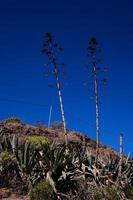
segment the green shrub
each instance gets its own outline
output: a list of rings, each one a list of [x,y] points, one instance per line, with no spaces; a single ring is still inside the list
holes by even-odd
[[[30,144],[35,147],[35,148],[40,149],[46,145],[50,143],[49,142],[48,138],[47,138],[44,136],[29,136],[26,138],[26,142]]]
[[[94,200],[101,200],[103,198],[103,194],[99,192],[95,192],[97,193],[94,195]]]
[[[5,123],[12,122],[21,123],[21,120],[19,118],[15,117],[11,117],[7,119],[6,118]]]
[[[118,190],[113,187],[107,187],[106,192],[106,198],[109,200],[120,200],[120,199],[117,191]]]
[[[15,155],[10,154],[7,152],[2,152],[0,155],[0,186],[7,186],[12,185],[13,180],[17,179],[15,180],[17,180],[19,170],[16,159],[14,156]]]
[[[126,197],[126,198],[131,199],[133,198],[133,186],[126,185],[123,190]]]
[[[0,166],[4,166],[8,164],[8,163],[12,164],[10,163],[15,164],[17,163],[15,156],[12,154],[7,153],[9,152],[2,152],[0,155]]]
[[[54,192],[52,187],[49,183],[45,181],[41,181],[41,182],[37,184],[31,189],[30,194],[30,200],[53,200],[55,199]]]
[[[119,196],[116,189],[113,187],[107,187],[105,188],[100,190],[94,195],[94,199],[97,200],[105,199],[108,200],[120,200]]]
[[[63,123],[61,122],[54,122],[53,124],[52,122],[51,128],[54,130],[63,130]]]

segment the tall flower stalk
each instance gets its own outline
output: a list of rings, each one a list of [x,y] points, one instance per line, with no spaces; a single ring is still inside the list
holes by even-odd
[[[68,138],[66,124],[64,109],[64,107],[62,97],[62,93],[60,81],[59,76],[59,64],[57,60],[57,57],[58,53],[62,51],[62,49],[54,40],[51,34],[47,32],[46,34],[45,32],[45,41],[43,45],[44,47],[42,52],[48,57],[49,61],[51,66],[53,66],[52,71],[54,75],[56,82],[56,86],[58,94],[59,100],[60,108],[62,119],[63,126],[64,132],[65,143],[67,147],[68,142]]]
[[[99,72],[102,71],[102,69],[98,66],[100,61],[101,61],[98,57],[98,55],[101,50],[99,47],[98,43],[96,39],[96,38],[92,37],[90,41],[87,49],[88,51],[88,55],[90,59],[91,65],[92,66],[90,66],[93,79],[95,102],[95,106],[96,122],[96,163],[99,155],[99,151],[100,135],[100,129],[99,120],[100,122],[99,117],[99,86],[101,81],[102,84],[106,84],[106,79],[100,80],[100,82],[99,81]],[[103,70],[104,72],[105,70],[105,69]]]

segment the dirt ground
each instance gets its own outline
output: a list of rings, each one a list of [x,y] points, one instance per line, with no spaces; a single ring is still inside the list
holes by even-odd
[[[26,196],[18,196],[14,194],[13,194],[7,198],[0,198],[0,200],[28,200],[30,199]]]
[[[29,200],[28,194],[27,196],[18,195],[13,193],[12,192],[10,189],[5,188],[0,188],[0,200]]]

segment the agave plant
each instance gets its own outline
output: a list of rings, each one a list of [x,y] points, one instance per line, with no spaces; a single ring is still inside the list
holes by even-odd
[[[65,164],[65,146],[59,147],[61,146],[58,146],[53,143],[54,144],[49,145],[43,149],[42,154],[42,161],[43,169],[45,174],[46,180],[50,182],[53,187],[54,191],[56,191],[56,183],[58,179],[59,175],[60,176]]]
[[[19,138],[15,135],[12,136],[8,135],[3,135],[3,138],[2,136],[0,144],[1,146],[1,152],[6,151],[12,154],[14,154],[17,160],[21,170],[24,172],[28,173],[30,172],[32,167],[33,159],[35,156],[35,148],[28,142],[23,139]],[[35,160],[34,158],[34,162],[35,164]],[[30,165],[30,169],[29,167]]]
[[[15,150],[15,155],[17,159],[19,167],[22,173],[30,174],[35,163],[36,162],[35,157],[35,150],[34,152],[33,148],[31,148],[30,144],[26,143],[28,142],[22,141],[24,142],[19,143],[19,148],[16,152]]]
[[[60,145],[50,144],[52,145],[48,145],[43,148],[42,151],[39,151],[39,163],[34,166],[32,179],[34,183],[34,184],[42,179],[44,179],[50,183],[54,191],[57,195],[64,196],[66,191],[69,189],[67,188],[73,185],[69,183],[74,181],[74,174],[76,174],[76,163],[74,166],[74,164],[76,160],[71,156],[70,158],[70,155],[66,154],[66,146],[64,145]]]
[[[19,174],[22,180],[27,179],[30,181],[32,175],[32,171],[35,167],[35,165],[37,166],[39,161],[39,157],[40,155],[36,148],[35,150],[32,145],[24,140],[14,135],[12,136],[7,135],[3,135],[1,138],[0,147],[1,145],[1,152],[8,152],[13,155],[16,159],[19,170]]]
[[[79,186],[78,185],[78,181],[80,180],[84,180],[88,178],[93,179],[93,176],[91,164],[91,160],[90,155],[87,155],[87,152],[82,158],[82,154],[78,148],[73,148],[73,150],[70,146],[67,150],[68,152],[66,153],[66,148],[65,144],[64,146],[52,144],[52,145],[47,148],[44,149],[42,157],[43,168],[45,173],[46,180],[50,182],[53,187],[54,190],[60,197],[67,198],[67,194],[71,191],[71,193],[76,194]]]
[[[2,134],[0,138],[0,148],[1,152],[7,151],[11,153],[13,153],[13,145],[12,147],[13,143],[12,144],[13,139],[8,135]]]
[[[129,185],[130,184],[132,187],[133,185],[133,161],[132,161],[128,163],[127,166],[127,167],[123,174],[124,174]]]

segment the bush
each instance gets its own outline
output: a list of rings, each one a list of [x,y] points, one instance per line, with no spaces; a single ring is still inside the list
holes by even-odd
[[[9,154],[8,152],[2,152],[0,155],[0,166],[2,171],[2,168],[6,168],[7,166],[7,169],[9,165],[10,167],[9,169],[11,169],[11,166],[14,167],[12,166],[16,166],[17,162],[16,159],[13,154]]]
[[[94,200],[101,200],[103,198],[103,194],[99,192],[97,192],[94,196]]]
[[[126,198],[130,199],[133,198],[133,186],[126,185],[123,190],[126,197]]]
[[[19,118],[15,117],[11,117],[7,119],[6,118],[5,123],[13,122],[20,123],[21,123],[21,120]]]
[[[12,183],[15,179],[16,181],[18,177],[19,170],[16,159],[14,156],[15,155],[10,154],[7,152],[2,152],[0,155],[0,186],[7,186],[11,185],[12,187]]]
[[[41,181],[41,182],[37,184],[31,189],[30,194],[30,200],[54,200],[55,198],[54,192],[52,187],[49,183],[45,181]]]
[[[52,122],[51,128],[54,130],[61,130],[62,132],[63,128],[64,130],[63,123],[59,122],[54,122],[53,124]]]
[[[108,197],[105,197],[109,200],[120,200],[120,199],[117,191],[118,190],[113,187],[108,187],[106,190],[106,196]]]
[[[100,190],[94,195],[94,199],[97,200],[105,199],[108,200],[120,200],[119,196],[116,189],[113,187],[107,187],[105,188]]]
[[[36,148],[39,149],[43,148],[45,145],[49,144],[49,142],[48,138],[47,138],[44,136],[29,136],[26,138],[26,142],[30,144]]]

